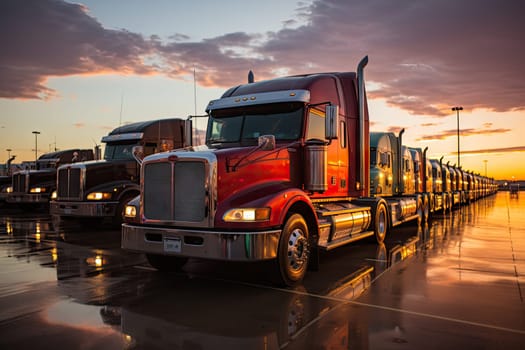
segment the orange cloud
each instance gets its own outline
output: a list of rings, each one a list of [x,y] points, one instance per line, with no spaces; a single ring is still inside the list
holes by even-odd
[[[474,129],[470,128],[468,129],[460,129],[460,136],[464,137],[468,136],[477,135],[482,135],[497,134],[506,133],[512,131],[511,129],[506,129],[502,128],[496,129]],[[436,134],[422,136],[416,140],[418,141],[439,140],[443,140],[450,137],[457,137],[457,129],[452,130],[446,130]]]

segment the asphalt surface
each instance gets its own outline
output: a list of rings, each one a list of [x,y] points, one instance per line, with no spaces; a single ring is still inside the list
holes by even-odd
[[[501,192],[448,214],[436,216],[425,226],[408,225],[394,229],[383,245],[359,242],[322,254],[318,271],[309,271],[302,285],[293,289],[277,288],[271,281],[271,263],[243,264],[190,260],[182,273],[161,274],[150,267],[142,255],[120,250],[120,229],[87,222],[58,222],[44,212],[0,208],[0,349],[340,349],[525,349],[525,191],[517,197]]]

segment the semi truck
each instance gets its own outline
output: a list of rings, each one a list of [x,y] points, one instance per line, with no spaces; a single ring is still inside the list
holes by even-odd
[[[390,194],[377,190],[377,182],[371,183],[371,170],[379,161],[392,163],[395,159],[375,154],[375,163],[371,165],[371,138],[364,80],[364,69],[368,61],[367,56],[359,62],[356,72],[321,73],[291,76],[256,82],[249,77],[248,83],[230,88],[218,99],[210,101],[206,108],[208,120],[205,144],[144,157],[141,169],[140,195],[131,200],[125,208],[121,245],[126,250],[145,253],[147,259],[154,268],[164,271],[178,270],[191,258],[246,262],[272,260],[274,280],[281,285],[294,286],[304,278],[308,267],[318,267],[319,253],[366,238],[382,243],[391,227],[408,220],[423,219],[426,211],[422,194],[416,193],[413,179],[406,183],[402,182],[403,173],[391,174],[393,187]],[[399,168],[414,173],[410,151],[395,134],[391,139]],[[440,163],[431,191],[442,199],[442,167]],[[434,170],[434,164],[425,161],[425,166]],[[433,209],[442,208],[442,200]]]
[[[6,202],[12,204],[30,205],[35,204],[48,204],[52,194],[56,188],[56,181],[57,167],[78,161],[94,159],[94,152],[90,149],[68,149],[47,153],[39,157],[35,164],[35,169],[17,171],[12,176],[12,184],[7,190],[7,195]]]
[[[420,173],[419,162],[414,162],[412,153],[409,148],[403,145],[402,140],[404,129],[397,136],[391,132],[370,132],[370,161],[371,165],[370,174],[370,191],[371,195],[384,198],[388,205],[389,219],[390,226],[396,226],[405,222],[417,219],[420,221],[426,220],[429,212],[428,207],[428,201],[423,194],[423,190],[419,188],[419,181]]]
[[[120,224],[124,205],[132,198],[139,194],[140,167],[140,161],[142,157],[155,153],[179,148],[184,146],[186,121],[180,118],[168,118],[133,123],[118,127],[101,139],[105,146],[104,158],[101,160],[71,164],[59,167],[56,182],[56,191],[50,205],[50,214],[64,219],[68,218],[87,219],[97,221],[109,218],[114,223]]]

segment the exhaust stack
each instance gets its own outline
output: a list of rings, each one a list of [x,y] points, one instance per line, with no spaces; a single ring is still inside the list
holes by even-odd
[[[365,165],[366,154],[369,150],[365,149],[367,135],[365,135],[365,97],[364,74],[364,68],[368,62],[368,56],[365,56],[359,63],[357,68],[358,90],[358,104],[359,122],[360,152],[359,161],[360,169],[359,176],[358,180],[361,188],[365,188],[365,196],[370,197],[370,188],[369,184],[366,184]]]

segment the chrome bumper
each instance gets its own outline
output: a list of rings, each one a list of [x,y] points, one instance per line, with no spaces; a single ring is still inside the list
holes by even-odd
[[[111,217],[115,215],[119,202],[66,202],[50,201],[50,214],[54,215],[63,216],[90,217]]]
[[[139,226],[128,224],[123,224],[121,245],[123,249],[150,254],[169,255],[233,261],[256,261],[276,258],[281,230],[277,230],[258,232],[224,232],[152,227]],[[174,241],[178,244],[176,249],[171,248]]]
[[[44,203],[48,203],[49,201],[49,194],[27,194],[23,193],[25,194],[9,194],[6,198],[6,202],[11,203],[21,203],[19,204],[28,203],[37,203],[39,204]]]

